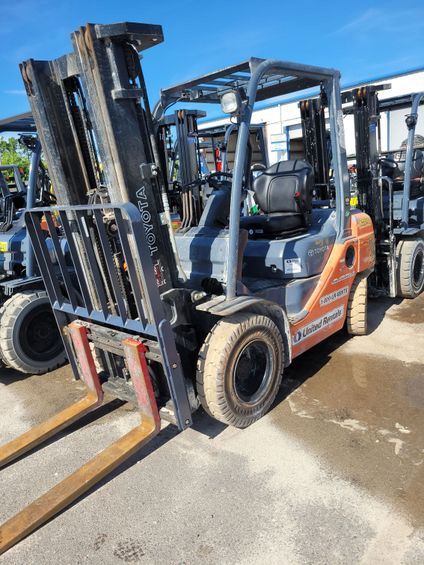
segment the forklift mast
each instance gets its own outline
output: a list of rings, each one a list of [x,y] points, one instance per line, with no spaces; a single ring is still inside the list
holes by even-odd
[[[366,212],[372,219],[375,225],[381,220],[381,204],[379,200],[378,192],[373,181],[378,175],[379,149],[378,127],[379,117],[378,97],[377,92],[382,88],[373,86],[369,86],[352,90],[350,93],[346,93],[346,101],[353,100],[352,112],[354,117],[357,175],[357,184],[359,208]]]
[[[326,200],[330,199],[330,180],[329,157],[325,116],[326,100],[325,93],[322,91],[319,98],[301,101],[299,105],[301,114],[302,130],[302,137],[304,142],[305,156],[306,160],[313,166],[315,178],[315,191],[314,198],[320,200]]]
[[[205,111],[180,109],[169,115],[163,115],[157,123],[160,152],[162,160],[162,170],[167,172],[167,181],[169,189],[169,196],[171,208],[175,208],[175,196],[181,197],[181,229],[189,228],[198,224],[203,206],[200,192],[201,180],[200,174],[201,168],[197,120],[201,117],[207,116]]]
[[[342,92],[341,96],[342,104],[347,105],[342,109],[345,115],[352,114],[354,118],[358,200],[359,208],[371,217],[376,226],[381,220],[381,206],[378,187],[373,181],[378,175],[379,168],[380,148],[379,107],[378,92],[390,88],[390,84],[372,85]],[[327,105],[325,93],[321,92],[319,97],[301,101],[299,105],[301,111],[303,135],[306,159],[313,166],[317,185],[321,190],[321,194],[317,193],[316,198],[321,199],[329,198],[330,174],[330,158],[327,146],[327,132],[325,110]]]
[[[88,24],[72,34],[74,52],[51,61],[27,61],[21,65],[21,70],[59,205],[69,205],[106,202],[120,203],[131,202],[139,209],[144,227],[158,287],[162,293],[173,287],[177,279],[177,272],[161,196],[165,190],[159,154],[140,60],[139,53],[163,41],[162,26],[146,24],[123,23],[110,25]]]

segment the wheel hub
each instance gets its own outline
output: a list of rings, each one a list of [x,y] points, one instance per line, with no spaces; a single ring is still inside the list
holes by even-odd
[[[53,315],[50,310],[45,305],[41,305],[33,309],[26,317],[21,325],[19,338],[22,349],[28,357],[35,361],[43,361],[52,359],[58,355],[63,347],[59,332]]]
[[[267,344],[258,340],[249,343],[242,349],[237,358],[234,370],[234,389],[239,399],[243,402],[250,404],[257,402],[267,388],[272,372],[272,355]]]

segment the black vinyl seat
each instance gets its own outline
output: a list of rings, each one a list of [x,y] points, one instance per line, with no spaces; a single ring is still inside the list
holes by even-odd
[[[403,190],[404,183],[406,152],[403,148],[400,152],[388,154],[385,160],[382,161],[382,175],[393,179],[393,190]],[[419,149],[414,149],[411,167],[411,178],[410,197],[418,197],[424,193],[424,153]]]
[[[241,218],[240,227],[248,230],[250,234],[258,236],[272,235],[277,236],[284,233],[307,228],[310,224],[312,208],[312,193],[314,185],[314,175],[312,167],[305,161],[301,160],[280,161],[270,167],[254,180],[252,185],[257,203],[264,214],[252,216],[245,216]]]

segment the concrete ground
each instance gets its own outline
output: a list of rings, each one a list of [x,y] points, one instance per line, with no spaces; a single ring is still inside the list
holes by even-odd
[[[243,431],[216,424],[203,413],[197,415],[194,427],[179,434],[169,425],[155,440],[88,495],[5,554],[0,562],[5,564],[154,563],[179,564],[209,563],[366,564],[424,564],[424,295],[413,302],[371,301],[371,335],[350,339],[341,332],[296,360],[287,372],[284,387],[273,410],[259,422]],[[114,401],[85,419],[85,426],[76,425],[65,435],[1,472],[0,501],[0,521],[6,519],[137,423],[137,413],[128,405]],[[28,378],[3,370],[0,379],[0,428],[3,443],[82,395],[82,386],[72,381],[67,367],[47,375]]]

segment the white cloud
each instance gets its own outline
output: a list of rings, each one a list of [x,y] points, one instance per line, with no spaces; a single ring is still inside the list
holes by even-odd
[[[392,34],[398,34],[402,32],[410,33],[419,30],[423,30],[422,14],[411,9],[403,10],[384,10],[370,8],[354,19],[346,23],[331,33],[330,35],[350,33],[357,33],[368,34],[374,32]]]
[[[3,92],[4,94],[13,95],[18,95],[18,96],[22,95],[26,95],[26,91],[23,89],[10,89],[8,90],[4,90]]]

